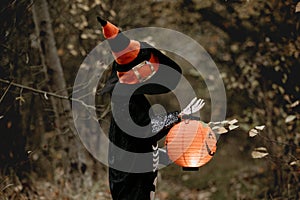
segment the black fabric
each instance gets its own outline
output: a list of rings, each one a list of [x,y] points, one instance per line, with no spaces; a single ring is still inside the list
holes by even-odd
[[[109,76],[108,80],[105,84],[105,85],[101,90],[100,94],[102,95],[106,93],[111,93],[113,90],[115,86],[118,82],[119,80],[116,72],[114,68],[113,67],[110,77]]]
[[[108,23],[106,22],[108,21],[104,20],[98,16],[97,17],[98,22],[102,25],[100,26],[104,26]]]
[[[146,200],[150,199],[150,191],[154,191],[153,182],[157,175],[157,171],[144,173],[130,173],[117,170],[116,167],[121,164],[126,165],[127,169],[132,168],[137,164],[134,159],[129,161],[127,157],[124,157],[121,153],[114,151],[114,147],[110,146],[109,149],[109,178],[111,194],[114,200],[124,199],[129,200],[139,200],[141,199]],[[118,147],[122,148],[124,150],[137,153],[145,153],[153,151],[152,146],[156,146],[158,140],[165,136],[174,124],[180,121],[180,119],[175,117],[179,112],[175,112],[166,115],[170,117],[161,118],[163,126],[159,131],[156,130],[154,135],[148,138],[140,138],[132,136],[124,132],[117,124],[114,118],[112,118],[109,134],[109,138],[112,143]],[[141,94],[137,95],[133,95],[130,100],[129,104],[124,104],[121,99],[116,98],[116,100],[112,102],[114,110],[111,112],[116,112],[123,107],[125,109],[129,107],[130,114],[133,121],[140,126],[148,125],[151,121],[149,114],[150,105],[145,96]],[[144,162],[151,167],[153,163],[153,157],[149,157]],[[153,131],[150,127],[149,131],[141,134],[146,135],[153,134]],[[160,117],[153,117],[156,119],[160,119]]]
[[[119,153],[115,153],[114,149],[110,144],[109,149],[109,182],[112,198],[115,200],[139,200],[143,199],[148,200],[150,199],[150,188],[158,172],[138,173],[132,173],[120,171],[114,168],[115,166],[121,163],[131,164],[127,167],[133,167],[135,161],[128,161],[128,158],[124,157]],[[127,134],[120,129],[114,119],[112,117],[111,124],[109,134],[109,138],[112,143],[118,147],[122,148],[124,150],[132,152],[151,152],[152,148],[152,143],[154,141],[137,138]],[[122,103],[121,99],[116,98],[114,102],[112,102],[113,108],[117,110],[123,108],[127,110],[129,106],[130,113],[134,121],[141,125],[145,125],[150,122],[150,118],[147,115],[150,105],[146,99],[143,95],[135,95],[130,99],[129,105]],[[150,158],[148,162],[151,162]]]
[[[111,76],[101,92],[103,94],[107,92],[111,93],[117,91],[119,92],[112,94],[114,95],[111,102],[113,115],[118,115],[122,123],[126,125],[127,118],[122,115],[124,109],[129,109],[130,117],[136,125],[143,126],[149,125],[149,129],[140,134],[143,138],[133,136],[126,133],[119,127],[114,117],[112,118],[109,133],[109,141],[114,144],[109,146],[108,158],[109,160],[109,180],[111,193],[114,200],[150,200],[150,192],[154,190],[153,181],[157,175],[157,171],[144,173],[124,172],[117,169],[116,166],[121,163],[125,163],[128,171],[139,163],[133,159],[129,160],[120,153],[116,153],[114,145],[124,150],[136,153],[144,153],[153,152],[152,145],[156,146],[158,140],[165,136],[168,132],[169,128],[178,121],[174,120],[170,123],[166,123],[167,126],[158,131],[152,132],[151,119],[149,115],[149,110],[151,106],[146,98],[143,94],[160,94],[168,92],[175,88],[180,78],[181,69],[176,63],[166,56],[146,43],[142,43],[142,45],[148,47],[145,54],[153,53],[158,57],[160,64],[168,66],[159,68],[155,75],[151,78],[153,82],[160,79],[171,79],[171,87],[167,88],[158,84],[149,83],[132,85],[126,84],[122,84],[118,81],[117,72],[117,64],[114,62]],[[166,74],[166,67],[174,69],[178,74],[171,77]],[[153,157],[146,158],[145,163],[152,166],[153,162]],[[129,95],[131,95],[128,104],[122,100]]]
[[[142,127],[150,124],[151,120],[148,113],[151,106],[148,101],[144,95],[133,95],[130,100],[129,104],[122,102],[122,96],[119,98],[115,97],[112,101],[112,111],[115,115],[119,115],[118,117],[119,121],[117,125],[116,119],[112,117],[109,135],[109,140],[119,147],[127,151],[139,153],[144,153],[152,151],[152,144],[155,144],[155,138],[146,138],[152,133],[150,128],[148,132],[140,133],[142,137],[135,137],[124,132],[118,125],[118,124],[122,124],[123,126],[127,124],[127,120],[133,120],[133,122]],[[126,110],[129,109],[131,119],[122,116],[122,112]]]
[[[151,191],[155,192],[155,188],[153,184],[154,181],[157,176],[157,171],[155,172],[151,172],[140,174],[128,173],[120,171],[110,168],[109,170],[109,174],[110,186],[112,197],[115,200],[150,200],[150,193]]]

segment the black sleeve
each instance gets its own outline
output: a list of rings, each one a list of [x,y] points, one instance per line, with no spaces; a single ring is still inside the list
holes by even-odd
[[[150,94],[148,95],[157,94],[162,94],[167,93],[175,89],[177,85],[181,78],[182,71],[180,67],[177,63],[167,56],[155,48],[150,45],[146,43],[142,43],[145,47],[150,49],[151,53],[153,53],[158,58],[160,65],[159,69],[158,70],[154,76],[150,79],[149,80],[153,83],[146,83],[150,81],[146,81],[145,84],[144,84],[135,91],[136,94]],[[162,83],[160,84],[154,84],[156,83]],[[172,70],[169,69],[174,69]],[[169,86],[167,87],[164,86]]]
[[[115,86],[118,82],[119,81],[116,70],[115,69],[114,64],[113,64],[111,73],[107,81],[104,86],[101,90],[100,94],[102,95],[106,93],[111,93],[113,90]]]

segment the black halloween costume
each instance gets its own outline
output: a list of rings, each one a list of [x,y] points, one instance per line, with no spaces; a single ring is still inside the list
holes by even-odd
[[[111,143],[109,147],[108,159],[109,163],[109,183],[112,196],[114,200],[145,200],[150,199],[150,193],[155,191],[155,179],[157,175],[157,141],[166,135],[173,124],[179,122],[178,112],[170,113],[165,116],[150,116],[149,111],[151,106],[145,96],[145,94],[161,94],[169,92],[175,88],[179,81],[181,76],[181,69],[175,62],[155,48],[144,42],[139,42],[140,48],[135,58],[126,64],[119,63],[115,60],[112,66],[112,72],[108,80],[101,93],[110,93],[112,96],[111,102],[113,115],[109,131],[109,139]],[[149,79],[143,82],[132,84],[121,83],[117,72],[125,72],[130,70],[143,61],[149,61],[152,55],[159,60],[159,68]],[[111,48],[112,52],[119,52],[127,48],[130,44],[130,40],[125,36],[113,25],[104,20],[98,18],[98,20],[107,32],[104,33],[109,36],[108,41]],[[144,127],[148,125],[148,128],[141,132],[130,134],[124,130],[124,126],[130,129],[129,120],[132,120],[137,126]],[[142,164],[134,156],[130,158],[126,156],[126,152],[141,154],[146,153]],[[136,167],[141,165],[146,168],[146,172],[139,172],[135,171]],[[119,170],[120,166],[127,170]],[[124,101],[127,97],[130,101]],[[129,111],[129,117],[125,114]]]
[[[150,45],[144,42],[140,42],[141,49],[137,57],[133,62],[138,63],[149,58],[151,53],[158,57],[160,66],[157,72],[147,81],[142,84],[138,85],[123,84],[118,81],[117,70],[125,69],[116,62],[114,62],[111,76],[102,90],[102,93],[112,93],[115,87],[119,87],[118,91],[122,91],[122,93],[113,94],[116,96],[112,101],[112,111],[115,115],[120,116],[117,120],[123,120],[122,124],[126,124],[127,118],[122,118],[124,109],[128,109],[132,120],[138,125],[143,127],[151,123],[151,129],[142,133],[138,133],[142,137],[135,137],[124,132],[118,125],[112,116],[109,134],[109,138],[112,143],[122,149],[131,152],[139,153],[154,152],[153,148],[157,146],[157,141],[166,135],[170,127],[179,121],[178,112],[170,113],[165,116],[153,116],[150,118],[149,113],[150,105],[144,94],[159,94],[166,93],[175,88],[180,78],[181,70],[179,66],[172,60]],[[134,159],[130,160],[126,157],[116,151],[112,145],[109,148],[109,180],[112,197],[116,200],[145,200],[150,199],[150,192],[155,190],[155,186],[154,182],[157,175],[157,169],[155,168],[151,171],[144,173],[140,173],[130,172],[126,172],[115,169],[118,164],[127,164],[129,169],[139,164]],[[133,87],[136,88],[130,98],[129,104],[123,102],[122,99],[125,95],[129,94]],[[153,169],[153,158],[149,157],[146,164]],[[171,77],[169,73],[173,74]],[[156,84],[158,82],[161,84]]]

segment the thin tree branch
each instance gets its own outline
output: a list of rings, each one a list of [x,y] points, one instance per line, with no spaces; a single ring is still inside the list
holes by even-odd
[[[0,78],[0,82],[7,84],[9,84],[9,85],[4,94],[1,98],[0,102],[1,104],[1,102],[8,90],[11,85],[16,87],[28,90],[36,93],[43,94],[46,100],[48,97],[46,96],[51,96],[57,98],[67,100],[69,100],[80,103],[81,104],[87,108],[89,108],[95,110],[96,110],[95,106],[89,105],[87,104],[83,101],[82,100],[70,97],[56,94],[56,93],[40,90],[35,88],[20,84],[16,83],[3,79]]]
[[[12,80],[10,83],[8,80],[8,84],[9,84],[4,93],[1,97],[0,101],[0,105],[1,103],[9,90],[12,84]]]

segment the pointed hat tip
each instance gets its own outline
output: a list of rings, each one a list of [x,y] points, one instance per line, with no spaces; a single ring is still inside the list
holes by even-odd
[[[108,23],[106,22],[108,21],[104,20],[98,16],[97,15],[97,19],[99,23],[103,26],[104,26]]]

